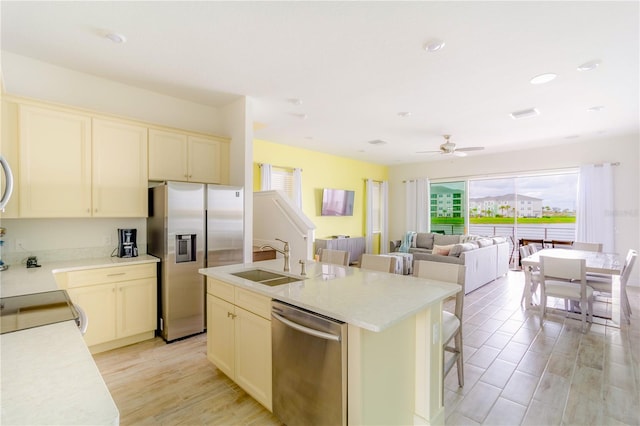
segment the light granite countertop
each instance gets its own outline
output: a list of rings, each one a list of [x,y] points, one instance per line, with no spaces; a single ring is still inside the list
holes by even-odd
[[[106,386],[75,322],[68,321],[0,335],[0,359],[1,363],[0,380],[2,404],[0,418],[1,425],[119,425],[119,412]],[[158,258],[146,255],[133,258],[103,258],[85,259],[46,263],[39,268],[13,267],[0,273],[0,295],[4,297],[58,290],[53,274],[58,272],[128,265],[142,263],[159,262]]]
[[[300,265],[292,265],[293,272],[283,272],[283,259],[277,259],[252,263],[199,269],[199,273],[254,292],[375,332],[380,332],[395,324],[456,293],[462,289],[460,285],[408,276],[385,273],[310,261],[306,263],[306,277],[299,276]],[[259,268],[290,276],[300,277],[301,281],[272,287],[231,275],[233,273],[255,268]]]
[[[3,297],[57,290],[57,286],[53,275],[54,273],[88,269],[111,267],[153,262],[160,262],[159,258],[149,255],[143,255],[133,258],[124,258],[112,257],[70,260],[42,263],[41,267],[35,268],[27,268],[21,265],[12,265],[7,270],[0,272],[0,296]]]

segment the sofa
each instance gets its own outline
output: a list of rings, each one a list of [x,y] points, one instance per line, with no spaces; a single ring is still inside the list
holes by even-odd
[[[506,274],[509,269],[509,244],[505,237],[485,237],[470,235],[444,235],[436,233],[421,233],[409,232],[403,240],[390,241],[390,252],[402,251],[413,254],[413,261],[425,260],[466,265],[465,282],[465,295],[470,292]]]

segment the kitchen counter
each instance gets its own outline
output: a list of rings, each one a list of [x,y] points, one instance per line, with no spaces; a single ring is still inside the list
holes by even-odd
[[[461,286],[446,282],[310,261],[306,263],[306,277],[300,276],[301,264],[292,264],[293,273],[283,273],[283,259],[200,269],[200,273],[210,278],[318,313],[347,323],[347,407],[348,424],[444,424],[443,387],[442,308],[444,299],[461,291]],[[235,276],[231,274],[257,268],[301,279],[293,282],[272,287]]]
[[[427,280],[411,276],[384,273],[310,261],[306,265],[306,279],[297,273],[283,273],[283,259],[199,269],[199,273],[225,282],[348,323],[373,332],[380,332],[418,313],[427,307],[455,294],[461,289],[460,285],[431,280]],[[229,274],[255,268],[260,268],[287,275],[300,277],[302,281],[271,287]],[[296,272],[300,272],[300,265],[291,265]]]
[[[1,363],[0,380],[2,402],[0,420],[1,425],[33,425],[40,424],[119,425],[119,412],[98,370],[79,330],[74,320],[58,323],[0,335],[0,355]],[[146,254],[135,258],[111,258],[83,259],[48,263],[39,268],[27,268],[21,265],[15,265],[0,273],[0,295],[4,297],[58,290],[53,273],[95,268],[100,268],[141,263],[159,262],[158,258]]]
[[[74,321],[67,321],[36,328],[0,335],[2,405],[0,421],[1,425],[119,425],[119,412]]]
[[[151,255],[142,255],[134,258],[122,258],[114,257],[83,259],[52,262],[48,262],[37,268],[27,268],[23,265],[12,265],[7,270],[0,272],[0,296],[4,297],[48,291],[57,290],[58,288],[53,274],[60,272],[64,272],[87,269],[98,268],[111,267],[144,263],[157,262],[161,260]]]

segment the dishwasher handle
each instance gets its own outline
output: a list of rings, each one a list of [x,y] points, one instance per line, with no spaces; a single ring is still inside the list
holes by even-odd
[[[306,327],[289,320],[274,312],[271,312],[272,316],[277,320],[292,328],[293,328],[303,333],[307,334],[327,340],[330,340],[340,342],[341,338],[340,336],[320,331]]]

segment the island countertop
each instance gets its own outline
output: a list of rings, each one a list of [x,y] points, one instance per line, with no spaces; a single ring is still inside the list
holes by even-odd
[[[410,276],[399,275],[310,261],[306,262],[306,276],[299,275],[301,265],[292,265],[293,272],[283,272],[283,259],[199,269],[200,274],[312,311],[374,332],[380,332],[416,314],[429,306],[457,293],[462,287],[456,284]],[[299,277],[301,281],[272,287],[235,276],[230,274],[257,268],[295,277]]]

